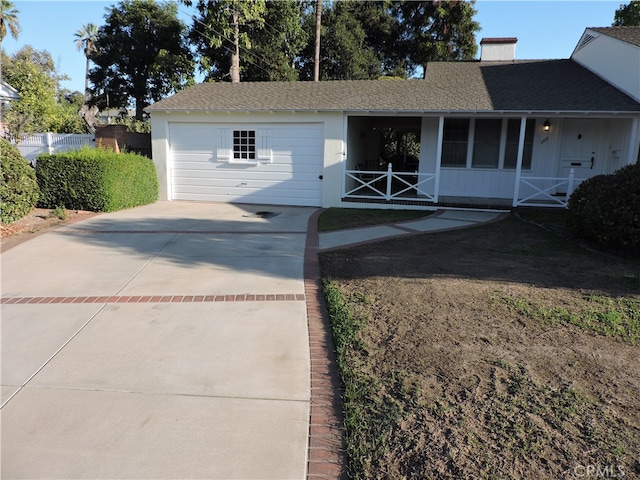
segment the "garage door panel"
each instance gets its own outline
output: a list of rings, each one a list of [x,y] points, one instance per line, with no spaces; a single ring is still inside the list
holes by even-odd
[[[323,124],[277,124],[243,125],[171,123],[169,140],[172,157],[171,169],[172,189],[172,198],[185,200],[220,201],[315,206],[321,205],[322,182],[318,179],[323,170],[324,153]],[[221,137],[236,128],[268,132],[268,144],[271,150],[271,162],[258,165],[245,165],[229,163],[217,157],[219,144],[226,141]]]
[[[321,201],[320,197],[315,198],[307,197],[303,199],[283,196],[276,198],[267,197],[258,195],[248,196],[239,195],[237,196],[207,193],[205,194],[183,194],[180,199],[188,201],[213,202],[246,203],[274,205],[289,205],[315,207]]]
[[[204,178],[213,177],[227,179],[231,179],[246,178],[250,179],[259,178],[273,178],[282,179],[284,175],[288,178],[296,178],[310,176],[317,179],[319,174],[317,169],[310,167],[293,171],[289,166],[283,166],[283,168],[273,165],[266,165],[242,171],[220,168],[212,168],[196,164],[192,164],[189,168],[181,168],[174,171],[173,176],[177,178],[188,176],[196,176]]]
[[[296,150],[302,148],[315,149],[322,148],[323,144],[322,140],[317,138],[302,138],[298,137],[292,138],[282,138],[272,137],[272,148],[277,151],[282,150],[289,150],[293,149]]]
[[[174,189],[180,186],[204,186],[227,187],[234,187],[238,185],[247,185],[253,187],[258,187],[269,188],[281,186],[282,182],[287,182],[287,189],[294,189],[300,185],[305,185],[301,188],[314,190],[317,186],[316,184],[320,181],[317,176],[309,175],[293,178],[289,176],[283,176],[279,178],[264,179],[259,177],[251,179],[246,179],[241,182],[231,179],[224,179],[213,176],[204,177],[190,176],[176,177],[174,184]]]
[[[279,196],[283,196],[283,190],[276,184],[261,184],[257,182],[254,184],[250,184],[246,186],[229,186],[214,188],[209,185],[191,185],[187,186],[179,185],[176,186],[177,191],[186,194],[206,194],[211,193],[226,196],[230,195],[249,196],[254,196],[258,194],[274,198]],[[302,196],[312,198],[319,198],[319,196],[315,197],[309,194],[309,189],[304,184],[300,184],[298,188],[288,188],[285,193],[290,197],[297,197]]]
[[[308,195],[308,190],[303,189],[299,190],[287,190],[285,195],[280,189],[274,188],[229,188],[222,191],[217,191],[210,188],[200,186],[192,188],[187,191],[183,192],[184,196],[194,200],[194,196],[215,196],[220,198],[237,199],[243,199],[250,203],[257,203],[253,201],[257,198],[268,198],[272,200],[268,203],[278,204],[278,198],[299,198],[304,194],[304,200],[320,200],[320,196],[312,196]]]

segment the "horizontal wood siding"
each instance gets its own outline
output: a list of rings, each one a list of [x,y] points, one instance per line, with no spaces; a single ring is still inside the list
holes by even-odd
[[[319,178],[323,169],[323,124],[279,124],[239,125],[192,123],[170,123],[170,147],[172,158],[172,199],[181,200],[219,201],[308,206],[321,206],[322,183]],[[256,145],[260,151],[259,158],[262,162],[257,165],[230,162],[224,152],[229,150],[229,144],[224,138],[234,130],[266,130],[269,136],[265,141],[271,151],[271,162],[264,155],[264,145]]]
[[[511,170],[504,171],[498,170],[462,169],[456,169],[442,168],[440,174],[440,187],[439,194],[445,196],[477,197],[492,198],[512,198],[515,184],[515,171]]]

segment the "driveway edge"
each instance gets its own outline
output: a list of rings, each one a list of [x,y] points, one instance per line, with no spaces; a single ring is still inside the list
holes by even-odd
[[[326,479],[346,479],[345,447],[343,435],[344,424],[342,410],[341,387],[337,369],[335,349],[325,302],[322,290],[318,255],[319,251],[319,239],[317,221],[323,209],[319,209],[309,217],[304,258],[304,284],[306,300],[308,328],[309,336],[311,384],[307,474],[307,480]]]

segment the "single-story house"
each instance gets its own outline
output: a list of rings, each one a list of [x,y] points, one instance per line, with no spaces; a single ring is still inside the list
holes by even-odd
[[[7,127],[4,123],[4,112],[9,109],[12,101],[16,101],[20,99],[20,95],[16,89],[6,82],[0,78],[0,137],[5,137],[7,134]]]
[[[595,175],[611,172],[638,159],[640,138],[640,99],[634,96],[640,69],[630,81],[626,70],[611,72],[611,58],[620,56],[619,65],[626,66],[640,55],[638,27],[587,29],[570,60],[514,60],[516,38],[483,39],[481,60],[468,62],[434,62],[427,65],[424,79],[308,82],[201,83],[150,106],[153,156],[160,180],[162,199],[213,201],[331,207],[368,206],[395,208],[425,208],[448,205],[504,207],[534,205],[563,207],[578,182]],[[602,47],[601,43],[611,36],[616,41]]]

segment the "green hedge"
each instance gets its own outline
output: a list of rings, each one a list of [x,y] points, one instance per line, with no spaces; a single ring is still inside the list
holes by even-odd
[[[0,222],[7,224],[26,216],[35,206],[38,198],[38,187],[33,168],[17,149],[4,139],[0,139],[0,168],[1,172],[0,193]]]
[[[633,164],[622,168],[609,175],[599,175],[586,180],[581,183],[569,199],[567,214],[567,224],[575,235],[595,242],[607,248],[617,250],[633,250],[638,251],[640,247],[640,164]]]
[[[80,150],[51,155],[42,155],[37,158],[36,175],[41,194],[38,205],[44,208],[54,208],[60,206],[71,209],[107,212],[114,211],[155,202],[158,197],[158,183],[154,164],[149,158],[131,153],[118,154],[104,149],[86,147]]]

